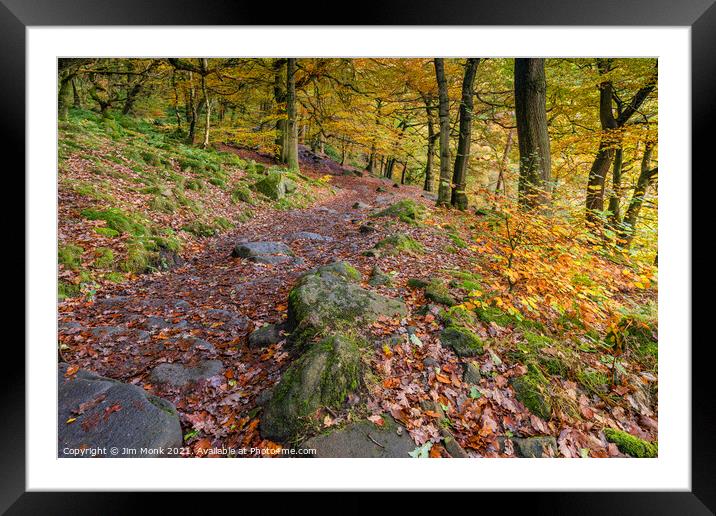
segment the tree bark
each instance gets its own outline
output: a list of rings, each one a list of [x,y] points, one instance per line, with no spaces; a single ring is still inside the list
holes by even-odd
[[[203,73],[201,77],[202,93],[204,98],[205,112],[205,120],[204,135],[202,147],[206,149],[209,145],[210,129],[211,107],[211,102],[206,85],[206,73]],[[208,61],[205,57],[202,61],[202,68],[205,72],[208,67]]]
[[[450,205],[451,189],[450,154],[449,141],[450,132],[449,99],[447,85],[444,68],[444,62],[443,58],[435,58],[434,63],[439,96],[439,109],[440,131],[439,139],[440,143],[440,175],[438,191],[438,198],[436,204],[439,206],[446,206]]]
[[[658,174],[658,168],[650,169],[653,149],[653,143],[648,143],[645,149],[642,159],[640,174],[630,202],[621,225],[622,229],[620,236],[623,247],[627,248],[631,246],[636,231],[636,227],[639,215],[648,187],[654,182]]]
[[[287,130],[286,132],[287,119],[283,116],[286,112],[286,79],[283,70],[286,63],[286,59],[276,59],[273,64],[274,76],[274,84],[273,91],[276,104],[278,117],[275,124],[276,132],[275,144],[277,148],[277,156],[280,162],[286,163],[288,158],[287,153],[288,148],[287,141]]]
[[[455,160],[452,182],[451,205],[461,210],[466,210],[468,206],[468,200],[466,190],[467,171],[470,154],[471,130],[473,109],[474,83],[477,69],[480,58],[467,58],[462,86],[462,93],[459,116],[459,134],[457,152]]]
[[[507,140],[500,165],[497,181],[495,187],[495,194],[498,195],[501,188],[506,196],[506,189],[505,172],[507,171],[509,159],[509,154],[512,147],[513,139],[513,131],[514,130],[510,129],[507,136]]]
[[[551,179],[551,167],[550,144],[547,125],[546,110],[546,84],[544,66],[544,59],[516,58],[514,67],[515,107],[517,126],[518,143],[520,155],[519,202],[522,207],[534,207],[548,203],[549,198],[549,183]]]
[[[286,163],[291,170],[299,170],[298,155],[298,143],[297,124],[296,101],[296,86],[295,82],[296,62],[296,58],[287,58],[287,73],[286,78],[287,90],[286,99],[287,105],[286,144],[287,148],[286,157]]]
[[[425,96],[424,99],[426,109],[428,134],[426,162],[425,175],[424,190],[428,192],[433,192],[433,177],[432,173],[433,165],[433,160],[435,148],[435,141],[438,135],[435,134],[434,126],[433,113],[434,108],[431,96]]]
[[[614,229],[618,228],[621,218],[620,208],[621,188],[621,180],[623,160],[623,150],[620,145],[615,151],[612,173],[612,190],[610,196],[608,207],[609,217],[609,226]]]

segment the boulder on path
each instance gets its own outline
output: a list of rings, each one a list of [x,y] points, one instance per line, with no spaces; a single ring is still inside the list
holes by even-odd
[[[460,357],[470,357],[478,355],[484,352],[482,341],[479,336],[469,329],[461,326],[451,325],[443,330],[440,335],[440,341],[443,346],[451,348]]]
[[[198,362],[195,366],[188,366],[177,363],[164,363],[159,365],[152,370],[149,378],[152,383],[167,385],[174,388],[180,388],[190,384],[205,380],[221,374],[224,368],[222,362],[218,360],[203,360]]]
[[[384,426],[378,426],[371,422],[365,420],[351,423],[344,427],[306,440],[301,444],[301,448],[316,450],[314,454],[307,457],[326,458],[410,458],[409,453],[415,449],[416,445],[405,429],[389,416],[383,415]]]
[[[358,286],[361,276],[357,270],[345,262],[336,262],[332,264],[321,267],[302,276],[289,294],[288,313],[288,324],[293,331],[291,340],[295,343],[299,343],[307,337],[346,326],[357,326],[374,322],[381,316],[389,317],[403,317],[407,315],[407,308],[403,301],[386,297]]]
[[[341,408],[348,394],[356,390],[360,383],[360,341],[338,333],[315,344],[289,367],[274,390],[270,401],[266,404],[261,421],[261,433],[264,438],[280,441],[284,441],[317,423],[313,418],[321,407]]]
[[[271,171],[267,176],[254,184],[254,189],[259,192],[274,200],[278,200],[284,198],[286,194],[294,192],[297,186],[294,181],[286,177],[285,173],[275,171]]]
[[[294,254],[288,245],[282,242],[277,242],[266,241],[262,242],[249,242],[236,244],[232,252],[232,257],[237,258],[245,258],[256,263],[277,264],[296,261]]]
[[[179,418],[173,405],[168,401],[148,394],[141,387],[120,382],[83,370],[67,376],[68,364],[59,364],[58,387],[58,457],[146,457],[169,456],[169,449],[180,447],[183,441]],[[119,451],[115,456],[110,450],[114,447]],[[137,453],[130,453],[127,449],[134,449]]]
[[[262,348],[279,342],[284,338],[281,333],[285,328],[285,324],[267,324],[256,329],[248,336],[248,344],[249,348]]]
[[[391,276],[385,273],[384,273],[377,265],[373,267],[369,281],[369,285],[373,286],[390,285],[392,282]]]
[[[331,242],[335,239],[329,236],[324,236],[317,233],[301,231],[291,234],[291,238],[295,240],[305,240],[320,241]]]
[[[357,209],[364,210],[371,209],[371,206],[367,204],[360,201],[354,203],[352,207],[353,209]]]

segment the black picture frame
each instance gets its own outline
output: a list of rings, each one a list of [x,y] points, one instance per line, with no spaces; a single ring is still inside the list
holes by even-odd
[[[692,153],[694,170],[702,164],[712,168],[710,127],[716,114],[716,9],[713,0],[623,0],[619,2],[588,0],[492,0],[450,0],[438,2],[423,0],[404,0],[393,2],[362,1],[351,13],[338,16],[338,4],[315,2],[309,8],[296,4],[282,7],[262,2],[163,0],[145,1],[129,0],[0,0],[0,52],[2,56],[0,83],[4,136],[0,141],[4,156],[19,158],[15,170],[24,167],[24,155],[17,150],[25,147],[25,29],[30,26],[133,25],[342,25],[349,21],[351,25],[438,25],[677,26],[691,27],[692,119]],[[509,497],[509,509],[522,508],[531,512],[557,514],[711,514],[716,508],[715,484],[714,409],[711,384],[712,368],[708,355],[712,340],[696,341],[692,345],[692,491],[685,492],[480,493],[480,507],[486,507],[487,497],[504,500]],[[3,433],[0,456],[0,509],[10,514],[118,514],[147,508],[147,494],[107,493],[27,493],[25,487],[25,352],[17,343],[7,341],[2,360],[11,365],[3,373],[5,388],[0,391],[2,397]],[[177,493],[168,493],[162,503],[180,504],[182,513],[191,510],[193,503],[206,504]],[[14,269],[21,269],[20,256],[15,255]],[[431,501],[423,496],[419,502],[427,507]],[[699,321],[698,313],[709,307],[693,307]],[[352,494],[341,502],[350,506]],[[222,501],[211,497],[211,505]],[[441,504],[446,501],[440,497],[434,503]],[[327,19],[333,11],[336,20]],[[692,259],[692,267],[701,263]]]

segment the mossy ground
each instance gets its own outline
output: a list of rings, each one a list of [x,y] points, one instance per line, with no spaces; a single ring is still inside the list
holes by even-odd
[[[375,246],[376,249],[379,249],[388,254],[399,254],[403,253],[414,254],[423,254],[425,250],[424,246],[419,242],[407,235],[403,234],[395,234],[387,237],[378,242]]]
[[[616,444],[620,451],[633,457],[640,458],[654,458],[658,456],[658,444],[655,442],[649,442],[617,429],[609,428],[605,428],[604,433],[607,440]]]
[[[415,224],[420,222],[427,216],[427,209],[421,204],[411,199],[404,199],[375,214],[376,217],[387,217],[385,216],[395,217],[404,222],[411,224]]]

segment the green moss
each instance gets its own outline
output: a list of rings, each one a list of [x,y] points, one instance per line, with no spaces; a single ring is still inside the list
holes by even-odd
[[[203,191],[205,188],[204,182],[199,179],[191,178],[193,179],[190,179],[186,180],[185,187],[187,189],[195,191]]]
[[[111,228],[105,227],[98,227],[94,229],[96,233],[106,237],[112,238],[120,235],[120,232],[117,231]]]
[[[227,219],[223,217],[215,217],[213,221],[213,226],[219,230],[226,230],[230,229],[234,227],[234,224]]]
[[[105,278],[109,281],[110,281],[114,283],[119,283],[123,282],[126,278],[123,273],[115,272],[110,272],[106,274]]]
[[[608,392],[611,381],[608,375],[593,369],[587,368],[578,371],[576,375],[577,381],[588,391],[595,394],[604,394]]]
[[[94,250],[94,254],[95,258],[93,264],[96,268],[110,268],[113,266],[115,258],[113,250],[105,247],[99,247]]]
[[[196,220],[183,226],[181,229],[194,235],[200,237],[209,237],[214,236],[218,233],[218,229],[209,224]]]
[[[407,223],[414,224],[424,219],[426,215],[427,211],[425,207],[411,199],[404,199],[373,215],[377,217],[383,217],[387,216],[396,217],[402,221]]]
[[[525,375],[512,379],[512,386],[515,392],[517,399],[521,402],[534,414],[546,420],[551,417],[552,409],[552,403],[548,391],[549,381],[535,364],[528,364],[528,370]]]
[[[537,358],[539,363],[547,373],[553,376],[560,376],[566,379],[569,373],[569,369],[565,363],[557,357],[547,356],[541,356]]]
[[[595,284],[593,280],[586,274],[575,274],[572,278],[572,284],[574,285],[591,287]]]
[[[166,213],[173,213],[177,207],[175,202],[169,197],[162,195],[154,195],[149,204],[150,209],[157,212]]]
[[[71,188],[78,194],[89,198],[95,200],[112,200],[112,196],[100,190],[97,185],[88,182],[80,181],[72,181],[71,184]]]
[[[81,211],[82,216],[90,220],[104,220],[109,228],[121,233],[126,233],[135,236],[146,236],[151,234],[150,229],[138,217],[127,214],[120,210],[115,208],[111,208],[106,210],[98,210],[88,208]]]
[[[452,348],[459,357],[469,357],[484,353],[483,343],[479,336],[467,328],[453,325],[445,328],[440,335],[440,341],[443,346]]]
[[[455,325],[459,326],[470,325],[474,325],[476,322],[476,316],[473,312],[460,305],[457,305],[441,311],[439,317],[445,326]]]
[[[81,259],[84,249],[80,246],[72,244],[58,245],[58,262],[68,268],[75,270],[79,268],[81,264]]]
[[[254,196],[250,189],[246,185],[242,184],[237,184],[234,188],[231,193],[231,198],[234,203],[243,202],[248,203],[254,205]]]
[[[456,247],[461,248],[466,248],[468,247],[467,243],[458,235],[452,233],[448,235],[451,240]]]
[[[418,289],[422,289],[426,287],[429,283],[429,281],[417,278],[410,278],[407,282],[407,286],[411,288]]]
[[[409,236],[404,234],[395,234],[387,237],[376,244],[375,248],[380,249],[390,254],[398,254],[402,253],[413,254],[423,254],[425,250],[421,243]]]
[[[553,339],[549,337],[528,331],[523,331],[523,337],[529,346],[531,348],[536,350],[553,345],[554,343]]]
[[[607,440],[616,444],[621,452],[637,458],[654,458],[658,456],[658,443],[654,442],[649,442],[617,429],[609,428],[605,428],[604,433]]]
[[[58,284],[58,299],[63,300],[67,298],[76,297],[81,293],[81,289],[80,285],[68,283],[69,282],[59,281]]]
[[[458,303],[456,301],[450,293],[445,283],[441,280],[433,278],[425,288],[425,294],[426,298],[437,303],[452,306]]]
[[[127,253],[124,259],[120,265],[121,270],[130,273],[140,274],[148,271],[155,256],[153,252],[147,249],[143,243],[134,241],[130,243],[127,248]]]

